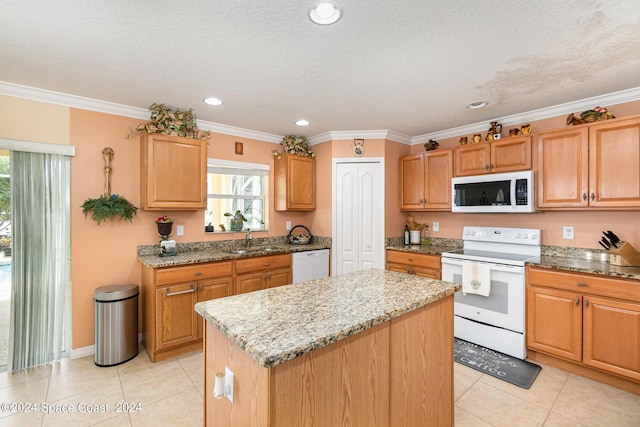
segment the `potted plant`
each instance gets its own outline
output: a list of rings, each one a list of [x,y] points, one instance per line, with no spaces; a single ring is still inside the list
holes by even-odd
[[[162,217],[159,217],[156,221],[158,232],[162,239],[167,241],[172,231],[172,225],[174,220],[166,215]]]
[[[89,198],[83,203],[82,207],[85,217],[90,213],[93,220],[97,221],[98,225],[102,221],[108,219],[114,219],[118,216],[131,222],[134,215],[135,216],[138,208],[133,205],[125,198],[116,194],[113,194],[107,197],[103,196],[93,199]]]
[[[242,231],[244,223],[247,219],[240,210],[236,210],[234,214],[228,212],[223,215],[227,217],[231,217],[230,222],[230,231]]]
[[[285,135],[280,143],[283,147],[283,150],[285,153],[308,157],[315,157],[315,153],[311,149],[306,136]],[[278,150],[273,150],[273,155],[279,155]]]

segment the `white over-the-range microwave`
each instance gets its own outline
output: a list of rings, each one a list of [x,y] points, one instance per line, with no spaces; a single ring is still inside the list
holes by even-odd
[[[523,213],[535,211],[534,194],[534,171],[521,171],[515,172],[469,176],[452,178],[452,212],[473,213]]]

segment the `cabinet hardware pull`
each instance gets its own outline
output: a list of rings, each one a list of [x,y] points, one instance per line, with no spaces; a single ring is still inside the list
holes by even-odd
[[[269,266],[270,264],[270,262],[265,262],[264,264],[265,266]]]
[[[180,291],[171,293],[169,290],[169,288],[166,288],[166,296],[172,296],[196,292],[196,288],[192,287],[188,290]]]
[[[585,299],[585,307],[589,307],[589,300],[587,299]]]
[[[582,287],[586,287],[589,285],[586,283],[582,282],[578,282],[577,285]]]
[[[202,291],[203,287],[204,286],[200,285],[199,284],[198,291]]]
[[[413,262],[413,259],[412,258],[408,258],[407,261],[409,262]]]
[[[578,297],[576,297],[576,305],[577,307],[580,303],[580,298]]]
[[[587,194],[585,193],[584,192],[582,197],[584,201],[585,200],[586,202],[587,198]]]
[[[489,165],[485,165],[485,170],[489,170],[490,168],[490,166]]]
[[[594,201],[595,199],[595,193],[591,193],[591,200]]]
[[[202,275],[202,272],[197,271],[196,273],[195,271],[195,276],[199,276]]]

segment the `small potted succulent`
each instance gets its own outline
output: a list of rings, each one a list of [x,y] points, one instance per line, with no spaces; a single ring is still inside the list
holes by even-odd
[[[230,222],[230,230],[233,231],[241,231],[243,228],[244,222],[248,221],[247,220],[247,219],[240,210],[235,210],[237,211],[233,214],[228,212],[224,214],[224,216],[229,217],[231,217]]]

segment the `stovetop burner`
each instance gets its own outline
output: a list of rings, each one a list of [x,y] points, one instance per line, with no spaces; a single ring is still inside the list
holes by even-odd
[[[493,227],[463,227],[463,249],[443,253],[442,257],[483,262],[490,262],[522,266],[528,261],[540,256],[541,246],[540,247],[541,233],[539,229],[504,228]]]

